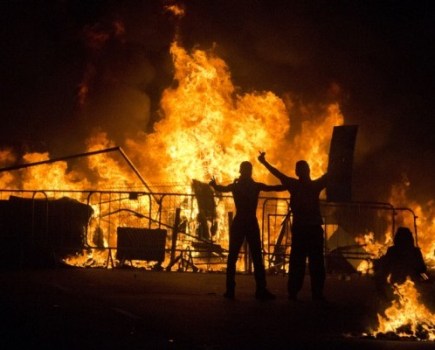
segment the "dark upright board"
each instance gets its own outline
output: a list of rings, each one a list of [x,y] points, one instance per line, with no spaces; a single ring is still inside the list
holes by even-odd
[[[329,154],[328,169],[328,184],[326,189],[327,201],[332,202],[348,202],[352,200],[352,181],[353,157],[357,132],[358,126],[353,125],[334,126]]]

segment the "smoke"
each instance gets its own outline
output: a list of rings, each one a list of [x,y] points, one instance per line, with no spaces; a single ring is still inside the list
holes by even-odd
[[[170,81],[170,59],[168,50],[174,29],[162,10],[161,2],[149,2],[113,5],[108,2],[77,2],[64,1],[39,4],[29,2],[29,6],[11,3],[2,6],[6,27],[2,34],[4,49],[1,62],[2,67],[1,108],[4,122],[0,131],[1,135],[0,147],[11,147],[19,153],[48,151],[54,157],[83,151],[88,137],[98,130],[106,132],[115,143],[121,146],[126,137],[152,128],[153,118],[158,118],[158,97]]]

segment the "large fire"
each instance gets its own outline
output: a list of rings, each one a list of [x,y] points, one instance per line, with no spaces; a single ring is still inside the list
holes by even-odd
[[[63,161],[35,166],[10,172],[0,172],[0,189],[5,190],[59,190],[84,203],[88,200],[82,191],[102,190],[107,191],[153,191],[157,193],[181,194],[174,206],[182,208],[182,219],[187,221],[187,230],[194,234],[199,205],[193,199],[192,180],[207,183],[214,176],[220,183],[227,184],[237,177],[240,162],[248,160],[254,164],[254,176],[255,180],[273,184],[278,182],[256,161],[259,151],[266,151],[268,160],[285,173],[293,175],[295,161],[306,159],[310,165],[313,179],[327,171],[328,153],[333,127],[345,123],[338,102],[320,106],[315,114],[303,120],[297,133],[292,129],[295,107],[290,95],[281,97],[271,91],[258,91],[246,92],[234,85],[229,66],[216,52],[215,48],[186,50],[177,36],[170,46],[174,72],[172,85],[164,90],[160,100],[159,119],[153,126],[153,132],[147,133],[140,130],[125,136],[122,146],[150,187],[144,187],[143,183],[122,158],[112,153],[103,153],[82,159],[73,164]],[[410,337],[423,340],[435,340],[435,317],[422,302],[413,282],[409,280],[403,284],[394,286],[397,299],[378,317],[379,327],[370,333],[376,336],[392,333],[400,337]],[[393,207],[410,207],[415,216],[396,213],[394,226],[415,227],[414,217],[418,218],[417,242],[428,265],[435,265],[435,207],[433,201],[423,204],[409,200],[407,191],[410,185],[407,181],[392,186],[390,201]],[[116,237],[113,233],[113,226],[142,226],[141,217],[130,217],[121,214],[108,221],[103,219],[120,208],[91,203],[95,213],[89,225],[90,241],[100,248],[116,247]],[[392,241],[393,225],[390,221],[382,242],[375,240],[373,232],[360,232],[355,241],[374,257],[380,257]],[[110,36],[121,39],[126,28],[118,22],[113,24],[112,33],[105,33],[98,26],[85,29],[89,50],[100,50]],[[65,259],[68,264],[79,266],[107,266],[107,251],[99,249],[85,249],[82,254]],[[20,160],[12,149],[2,149],[0,153],[0,168],[19,163],[33,163],[51,159],[48,153],[26,153]],[[219,228],[213,241],[225,248],[229,245],[225,201],[216,199]],[[85,153],[118,146],[110,138],[108,133],[103,130],[92,133],[84,145]],[[81,106],[86,104],[97,58],[93,57],[84,74],[78,90],[77,102]],[[141,207],[149,206],[153,196],[143,196],[129,202],[129,212],[137,213]],[[364,260],[357,270],[370,271],[372,266]],[[181,18],[185,11],[173,6],[170,11]],[[111,203],[110,195],[102,195],[98,203]]]
[[[129,153],[135,153],[139,149],[146,150],[146,156],[139,160],[140,163],[146,162],[152,165],[142,168],[147,178],[156,183],[170,182],[188,187],[192,179],[208,182],[214,175],[220,182],[229,182],[238,176],[238,166],[243,159],[255,162],[259,150],[265,150],[270,160],[286,171],[292,171],[295,161],[303,155],[312,165],[313,176],[320,175],[326,168],[329,140],[333,126],[343,124],[343,118],[337,105],[328,106],[319,123],[305,122],[302,133],[293,143],[289,141],[290,120],[288,110],[283,100],[271,92],[238,93],[231,80],[229,69],[223,60],[215,55],[213,51],[208,52],[197,49],[190,54],[176,41],[170,46],[174,62],[176,87],[166,89],[162,96],[161,105],[163,118],[154,126],[155,132],[147,136],[142,144],[137,140],[129,140],[128,149]],[[270,181],[264,168],[258,167],[254,171],[255,178],[262,181]],[[177,174],[176,180],[172,175]]]
[[[138,132],[125,140],[124,148],[148,183],[154,191],[191,193],[192,179],[207,183],[213,175],[222,183],[228,183],[238,176],[239,163],[248,159],[255,164],[259,150],[266,150],[269,160],[284,171],[291,174],[296,161],[304,157],[311,165],[313,177],[319,176],[326,170],[328,148],[333,127],[342,124],[344,119],[337,104],[324,106],[323,113],[303,122],[300,134],[291,140],[289,136],[291,115],[289,115],[292,103],[289,98],[283,99],[269,91],[243,93],[233,84],[228,66],[212,49],[207,51],[198,49],[189,52],[175,39],[170,48],[174,66],[174,87],[166,88],[161,99],[161,118],[154,126],[154,132],[147,134]],[[138,190],[143,188],[134,173],[112,154],[102,154],[86,158],[80,162],[78,167],[70,168],[65,160],[2,174],[0,180],[3,189],[14,189],[91,190],[96,188],[107,190]],[[86,152],[113,147],[113,143],[104,132],[97,132],[86,141]],[[257,180],[270,183],[277,183],[263,167],[255,166],[254,176]],[[48,153],[33,153],[24,155],[23,161],[29,163],[49,159]],[[13,152],[4,150],[2,154],[1,165],[6,166],[15,160]],[[197,207],[193,203],[183,215],[192,221],[197,215]],[[215,237],[225,246],[227,241],[227,234]],[[113,237],[102,240],[113,247]],[[217,207],[218,214],[224,216],[224,209]],[[76,199],[83,200],[77,192]]]
[[[260,91],[246,92],[234,85],[229,67],[223,59],[217,55],[214,47],[208,50],[196,48],[190,51],[183,47],[181,40],[177,37],[170,46],[174,72],[174,83],[163,92],[160,103],[159,120],[153,126],[154,132],[148,133],[139,130],[126,136],[122,146],[153,191],[192,194],[192,180],[207,183],[213,175],[221,183],[228,183],[238,176],[238,167],[241,161],[248,160],[254,163],[254,176],[256,180],[271,183],[278,183],[256,160],[259,151],[266,151],[270,162],[289,175],[294,174],[294,163],[300,159],[306,159],[311,166],[312,177],[317,177],[326,171],[329,145],[333,127],[345,123],[338,102],[316,107],[316,112],[303,120],[298,132],[293,130],[291,122],[295,116],[295,104],[290,95],[281,97],[270,91]],[[16,190],[20,189],[33,190],[49,189],[54,190],[148,190],[124,161],[113,154],[104,153],[83,159],[73,165],[63,161],[47,164],[12,172],[0,172],[0,185],[2,189]],[[395,205],[411,207],[418,216],[418,242],[427,260],[433,259],[435,242],[430,236],[435,228],[435,216],[433,203],[428,203],[424,206],[406,199],[406,192],[394,187],[391,202]],[[115,22],[107,34],[97,26],[84,30],[90,50],[100,50],[106,43],[108,36],[121,40],[126,31],[122,23]],[[26,162],[30,163],[49,159],[49,153],[28,153],[19,161],[12,150],[0,150],[0,166]],[[87,139],[85,147],[87,152],[114,147],[115,144],[104,130],[96,132]],[[390,240],[386,231],[386,242],[376,242],[370,234],[362,232],[359,243],[379,255]],[[78,102],[81,106],[87,102],[91,69],[87,69],[79,86]],[[198,209],[196,203],[189,203],[182,215],[193,221]],[[170,7],[173,14],[182,18],[184,10],[177,7]],[[226,232],[221,232],[216,237],[224,246],[227,241]],[[104,236],[105,246],[114,245],[114,237]],[[147,204],[144,196],[133,205],[139,206]],[[218,206],[217,210],[220,217],[225,216],[225,210]],[[77,200],[84,201],[81,193],[72,194]],[[414,224],[403,218],[403,224],[409,226]],[[95,215],[102,214],[95,207]],[[305,111],[310,111],[310,106],[304,106]],[[93,55],[92,64],[97,64]]]

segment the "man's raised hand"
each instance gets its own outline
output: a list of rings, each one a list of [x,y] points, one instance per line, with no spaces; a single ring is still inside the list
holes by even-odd
[[[212,176],[211,181],[209,183],[210,186],[212,186],[216,185],[216,180],[214,176]]]
[[[258,160],[262,163],[264,163],[266,161],[265,158],[266,153],[263,151],[259,151],[259,153]]]

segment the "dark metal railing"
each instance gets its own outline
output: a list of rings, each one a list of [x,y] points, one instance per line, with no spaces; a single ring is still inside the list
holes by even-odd
[[[217,229],[207,237],[203,237],[198,233],[200,224],[197,220],[198,205],[195,195],[188,193],[160,193],[145,191],[129,191],[87,190],[83,191],[38,189],[40,190],[0,190],[0,237],[5,243],[0,250],[0,262],[4,265],[20,265],[32,264],[32,259],[44,259],[48,261],[74,263],[74,256],[89,254],[93,260],[83,266],[95,266],[116,267],[119,263],[115,255],[118,247],[117,234],[119,227],[141,228],[150,230],[162,229],[168,232],[165,248],[165,260],[158,263],[158,267],[170,270],[178,265],[180,269],[198,271],[203,265],[207,271],[213,269],[224,270],[228,245],[228,230],[235,210],[231,195],[213,197],[220,213],[217,217],[207,217],[207,223]],[[354,237],[370,232],[377,243],[386,244],[386,237],[393,233],[397,225],[397,215],[406,213],[412,220],[417,244],[417,216],[410,208],[394,208],[390,203],[363,202],[335,203],[321,201],[321,206],[325,224],[325,255],[338,252],[347,259],[361,260],[372,257],[370,252],[365,251],[364,243],[355,243]],[[267,269],[285,271],[291,246],[290,228],[292,219],[288,198],[260,197],[257,216],[260,224],[265,262]],[[252,270],[247,246],[242,249],[239,270],[247,272]],[[105,258],[98,257],[92,252],[98,252]],[[84,223],[78,222],[85,217],[89,219]],[[57,201],[63,205],[56,206]],[[67,198],[71,201],[60,201]]]

